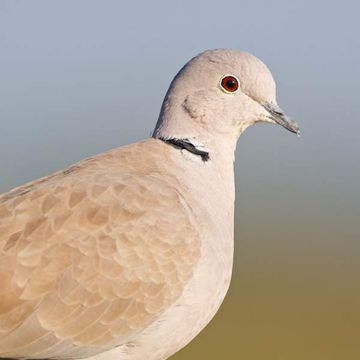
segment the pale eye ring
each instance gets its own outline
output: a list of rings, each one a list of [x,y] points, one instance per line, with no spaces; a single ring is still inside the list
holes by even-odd
[[[235,76],[230,74],[226,74],[228,75],[224,75],[221,79],[220,84],[222,90],[227,93],[234,93],[238,91],[240,87],[240,83],[239,79]]]

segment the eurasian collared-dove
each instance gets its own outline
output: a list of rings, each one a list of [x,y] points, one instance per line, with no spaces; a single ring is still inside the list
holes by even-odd
[[[293,132],[298,133],[298,126],[283,114],[276,102],[275,84],[268,68],[257,58],[247,53],[234,50],[214,50],[204,52],[187,63],[175,77],[164,100],[153,138],[112,150],[84,160],[67,169],[29,183],[0,196],[0,358],[49,359],[87,358],[126,360],[153,360],[166,359],[184,346],[200,332],[216,313],[228,289],[232,272],[234,213],[234,151],[238,137],[247,127],[257,122],[278,123]]]

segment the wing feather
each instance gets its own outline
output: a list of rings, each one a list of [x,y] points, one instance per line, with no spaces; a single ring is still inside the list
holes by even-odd
[[[84,161],[66,170],[16,189],[0,197],[0,357],[17,357],[36,358],[89,356],[129,341],[151,323],[179,297],[197,262],[200,250],[199,235],[190,209],[177,187],[176,180],[167,175],[161,164],[163,152],[154,141],[145,142],[115,150]],[[144,152],[148,154],[141,165],[138,155]]]

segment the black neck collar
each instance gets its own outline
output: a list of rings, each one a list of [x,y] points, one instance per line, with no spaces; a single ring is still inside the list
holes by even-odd
[[[193,154],[201,157],[202,161],[206,162],[210,159],[209,154],[208,152],[197,149],[188,139],[182,139],[170,138],[168,139],[160,137],[159,139],[165,142],[166,143],[171,145],[179,149],[186,150],[192,153]]]

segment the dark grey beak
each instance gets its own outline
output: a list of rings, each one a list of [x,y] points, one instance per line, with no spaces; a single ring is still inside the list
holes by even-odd
[[[286,129],[298,135],[300,134],[299,125],[298,127],[297,123],[287,116],[284,113],[280,107],[275,103],[266,103],[262,105],[268,112],[270,114],[269,118],[270,118],[278,124],[282,126]]]

